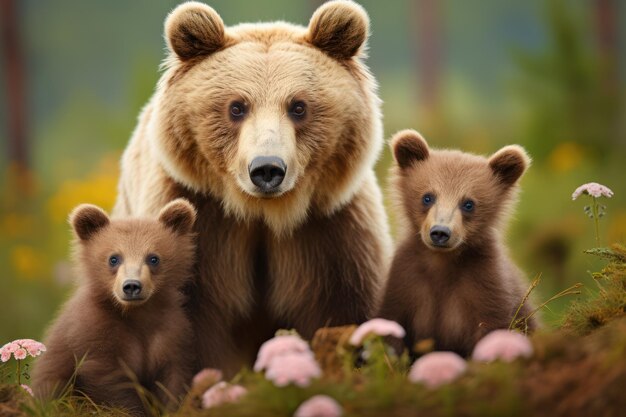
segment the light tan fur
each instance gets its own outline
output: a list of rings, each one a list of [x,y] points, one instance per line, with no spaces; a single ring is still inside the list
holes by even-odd
[[[189,309],[195,320],[199,352],[198,366],[218,366],[232,373],[251,361],[258,345],[278,327],[295,327],[307,337],[324,324],[340,324],[364,320],[372,313],[388,260],[390,241],[381,195],[372,169],[383,142],[377,85],[363,62],[369,23],[366,12],[353,1],[338,0],[324,4],[314,14],[307,28],[282,22],[224,26],[218,14],[208,6],[194,2],[177,7],[166,20],[165,31],[170,52],[156,92],[144,110],[123,158],[119,194],[114,214],[154,214],[169,200],[184,195],[199,208],[199,220],[196,226],[200,243],[197,282]],[[247,170],[254,156],[277,155],[287,163],[286,175],[276,194],[268,197],[257,192]],[[306,102],[306,115],[299,121],[289,115],[290,105],[297,101]],[[233,120],[228,111],[233,101],[245,104],[246,114],[242,120]]]

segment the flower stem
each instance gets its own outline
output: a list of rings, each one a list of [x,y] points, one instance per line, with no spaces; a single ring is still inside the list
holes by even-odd
[[[530,296],[531,292],[536,288],[539,283],[541,279],[541,273],[539,273],[532,282],[529,288],[523,298],[521,302],[518,306],[516,311],[509,325],[509,330],[514,330],[519,323],[518,316],[522,308],[525,304]]]
[[[17,360],[17,384],[20,385],[21,385],[21,360]]]
[[[599,230],[598,205],[596,197],[592,196],[593,202],[592,206],[594,223],[595,225],[595,230],[596,246],[600,248]]]

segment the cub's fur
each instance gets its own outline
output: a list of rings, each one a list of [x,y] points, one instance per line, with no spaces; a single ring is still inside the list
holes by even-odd
[[[196,215],[195,210],[187,201],[180,199],[170,203],[161,210],[157,220],[136,218],[110,219],[102,209],[91,205],[81,205],[72,212],[70,220],[75,236],[75,253],[80,281],[75,293],[66,304],[47,334],[45,344],[49,350],[35,363],[33,387],[37,396],[45,398],[57,395],[76,373],[74,391],[86,395],[97,403],[124,407],[139,413],[143,411],[142,402],[128,375],[134,375],[138,382],[164,403],[183,394],[190,377],[191,328],[183,309],[184,298],[179,290],[189,280],[195,252],[194,237],[192,230]]]
[[[405,341],[409,348],[422,339],[434,339],[436,350],[450,350],[465,355],[469,354],[478,340],[488,331],[508,327],[525,293],[525,285],[522,273],[510,259],[501,236],[504,223],[516,198],[519,179],[530,164],[530,159],[520,146],[506,146],[488,158],[452,150],[432,150],[417,132],[408,130],[399,132],[392,138],[391,147],[397,164],[392,168],[392,186],[398,209],[404,217],[406,234],[397,247],[390,271],[380,317],[398,321],[408,331]],[[521,318],[532,310],[527,301],[520,313]],[[534,319],[528,323],[531,331],[537,324]]]

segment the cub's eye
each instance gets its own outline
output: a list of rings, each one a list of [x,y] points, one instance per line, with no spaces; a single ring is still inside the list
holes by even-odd
[[[110,256],[108,261],[110,266],[113,267],[118,266],[121,262],[121,261],[120,257],[116,255],[111,255],[113,256]]]
[[[159,264],[160,260],[160,259],[158,256],[154,255],[150,255],[147,259],[148,264],[152,266],[155,266]]]
[[[435,202],[435,198],[433,194],[428,193],[423,196],[422,201],[425,206],[428,206]]]
[[[467,200],[462,203],[462,208],[465,212],[469,212],[473,211],[475,204],[472,200]]]
[[[296,101],[291,105],[289,109],[289,113],[291,117],[296,119],[300,119],[304,117],[306,113],[306,105],[304,102],[300,101]]]
[[[246,111],[246,106],[242,103],[237,101],[230,104],[230,114],[233,120],[239,120],[245,115]]]

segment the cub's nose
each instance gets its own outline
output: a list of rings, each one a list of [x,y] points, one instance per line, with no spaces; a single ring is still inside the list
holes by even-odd
[[[267,193],[272,192],[283,182],[286,172],[287,166],[281,158],[274,156],[261,156],[253,159],[249,166],[249,175],[252,182],[263,192]]]
[[[139,296],[142,290],[142,285],[140,281],[136,280],[126,280],[123,284],[122,288],[124,293],[126,297],[131,298],[135,298]]]
[[[439,246],[444,246],[449,239],[451,235],[451,231],[448,227],[442,226],[436,225],[438,226],[433,226],[430,230],[430,238],[434,245]]]

